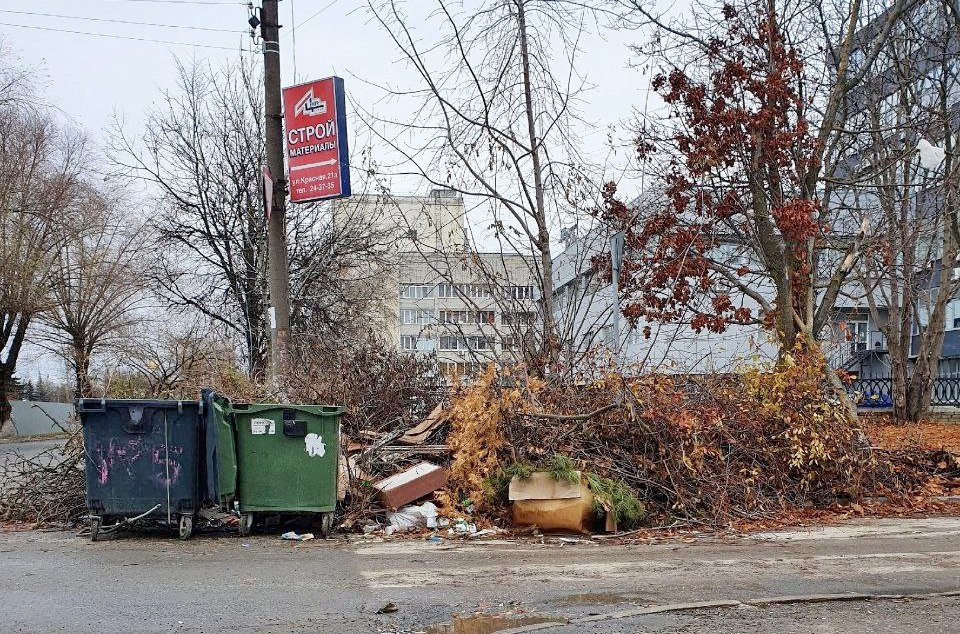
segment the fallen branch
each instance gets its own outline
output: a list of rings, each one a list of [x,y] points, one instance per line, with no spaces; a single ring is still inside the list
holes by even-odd
[[[590,419],[620,407],[620,403],[613,403],[586,414],[566,415],[529,412],[525,412],[519,411],[510,413],[520,416],[546,419],[564,421],[580,421]]]

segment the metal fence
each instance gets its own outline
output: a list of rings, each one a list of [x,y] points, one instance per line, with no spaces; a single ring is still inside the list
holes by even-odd
[[[848,391],[857,404],[862,407],[891,407],[893,403],[892,378],[873,378],[871,379],[859,379],[852,382]],[[934,380],[931,404],[935,406],[960,406],[960,378],[952,377],[941,377]]]

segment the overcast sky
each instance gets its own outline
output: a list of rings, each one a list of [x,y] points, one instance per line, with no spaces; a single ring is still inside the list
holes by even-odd
[[[253,48],[248,32],[246,3],[217,0],[0,0],[0,34],[25,65],[36,69],[44,87],[43,101],[55,104],[98,141],[117,114],[123,116],[128,134],[137,135],[145,111],[156,102],[158,91],[176,84],[176,57],[229,61],[244,55],[261,55]],[[281,0],[283,85],[336,74],[344,78],[349,98],[385,115],[395,115],[376,85],[404,85],[413,81],[394,46],[370,16],[363,0]],[[584,131],[584,154],[600,162],[609,151],[605,146],[607,125],[618,126],[630,117],[633,107],[643,108],[648,78],[628,65],[631,58],[628,44],[641,38],[639,33],[608,33],[601,37],[595,34],[585,36],[579,68],[593,87],[583,96],[582,111],[588,115],[594,129]],[[45,372],[56,372],[58,365],[27,351],[20,374],[29,378],[41,366]],[[394,183],[394,193],[421,193],[413,183]],[[426,22],[414,25],[418,36],[428,40],[433,34]],[[411,11],[425,10],[434,4],[428,0],[408,1]],[[174,25],[178,28],[123,23],[118,21]]]
[[[137,125],[144,110],[155,101],[158,89],[175,84],[175,57],[231,61],[243,54],[250,55],[252,44],[248,34],[246,3],[217,0],[0,0],[0,33],[28,66],[35,67],[46,83],[46,97],[96,136],[111,120],[115,111],[123,115],[132,128]],[[283,85],[336,74],[344,78],[351,98],[376,109],[382,93],[362,80],[378,85],[403,83],[408,70],[400,63],[398,52],[370,16],[363,0],[281,0]],[[595,87],[587,94],[584,106],[599,129],[629,117],[631,106],[642,106],[647,83],[639,71],[628,68],[630,56],[627,44],[639,38],[637,33],[606,34],[605,40],[593,35],[584,39],[580,68]],[[93,19],[176,25],[178,29],[98,21]],[[407,2],[412,11],[433,6],[430,0]],[[420,25],[415,25],[426,40],[434,33]],[[602,138],[587,150],[594,153],[602,151]],[[30,26],[88,33],[84,34],[26,28]],[[140,40],[163,40],[185,44],[164,44]],[[197,27],[216,31],[196,30],[182,27]],[[136,39],[97,36],[93,33]],[[51,15],[74,16],[62,19]]]

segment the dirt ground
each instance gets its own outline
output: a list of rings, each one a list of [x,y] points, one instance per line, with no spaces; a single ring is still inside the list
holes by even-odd
[[[942,594],[960,591],[960,518],[860,520],[822,528],[768,532],[740,538],[694,537],[601,545],[596,540],[567,538],[426,541],[352,537],[302,543],[282,542],[275,534],[244,538],[224,534],[200,535],[186,542],[159,535],[129,535],[95,544],[69,533],[28,531],[0,533],[0,596],[5,632],[234,632],[379,632],[432,634],[540,631],[548,633],[681,632],[949,632],[960,619],[960,599]],[[725,607],[684,607],[662,612],[675,603],[725,601]],[[815,595],[829,595],[835,600],[819,604]]]

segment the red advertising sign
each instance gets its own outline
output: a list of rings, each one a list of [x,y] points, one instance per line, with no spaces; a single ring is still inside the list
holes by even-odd
[[[289,175],[290,198],[293,203],[350,196],[350,181],[343,81],[340,77],[331,77],[283,89],[286,153]]]

